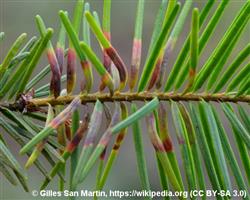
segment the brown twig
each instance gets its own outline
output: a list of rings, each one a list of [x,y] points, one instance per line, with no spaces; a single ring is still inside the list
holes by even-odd
[[[234,103],[241,102],[245,102],[250,103],[250,95],[248,95],[237,97],[232,96],[221,93],[213,94],[208,94],[200,93],[194,94],[188,93],[190,94],[172,93],[149,92],[144,92],[142,93],[116,93],[112,96],[108,93],[102,93],[84,94],[80,96],[82,103],[93,103],[98,99],[102,102],[125,101],[143,101],[150,100],[156,97],[163,101],[198,101],[202,100],[209,101],[234,102]],[[61,96],[56,99],[52,97],[42,98],[38,98],[32,99],[27,102],[27,107],[30,108],[36,106],[38,107],[43,106],[47,106],[48,103],[52,105],[69,104],[76,96],[72,95],[70,96]]]
[[[223,93],[210,94],[202,93],[189,93],[185,94],[179,93],[171,93],[153,92],[149,92],[133,93],[129,92],[121,93],[118,92],[111,96],[110,93],[102,93],[84,94],[80,95],[81,103],[83,104],[96,102],[97,99],[103,102],[126,101],[130,102],[133,101],[147,101],[151,100],[155,97],[162,101],[198,101],[205,100],[203,101],[225,102],[234,102],[232,103],[243,102],[250,103],[250,95],[247,95],[235,97],[234,95],[230,95]],[[30,112],[37,111],[40,107],[47,106],[49,102],[52,106],[57,105],[63,105],[68,104],[78,95],[70,95],[68,96],[60,96],[56,99],[53,97],[39,98],[29,99],[24,103],[23,101],[21,106],[19,101],[11,104],[5,104],[7,103],[0,104],[0,107],[6,107],[12,110],[18,110],[23,111],[25,107],[25,109]]]

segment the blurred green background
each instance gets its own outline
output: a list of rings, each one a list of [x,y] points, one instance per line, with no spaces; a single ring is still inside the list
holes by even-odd
[[[60,24],[58,13],[59,9],[67,10],[71,16],[76,1],[66,0],[0,0],[0,31],[5,32],[5,38],[0,47],[0,60],[3,59],[8,49],[18,35],[24,32],[28,33],[29,38],[35,35],[39,35],[35,22],[34,17],[38,14],[42,16],[47,26],[54,28],[53,44],[55,44],[57,37]],[[117,49],[129,68],[130,63],[134,28],[134,23],[137,0],[113,0],[112,5],[111,21],[112,33],[112,43]],[[131,130],[129,129],[127,136],[120,150],[119,156],[114,165],[106,184],[105,190],[125,190],[140,189],[140,184],[136,166],[135,152],[132,139]],[[201,55],[200,66],[204,63],[210,54],[216,46],[227,28],[245,1],[243,0],[231,0],[229,5],[217,26],[216,31],[210,39],[209,43]],[[143,52],[142,64],[144,64],[156,14],[160,4],[160,0],[146,0],[143,30]],[[161,190],[153,148],[148,138],[144,120],[142,120],[145,151],[152,190]],[[22,186],[14,187],[7,182],[1,174],[0,179],[0,199],[46,199],[41,197],[33,198],[31,194],[23,192]],[[173,56],[168,64],[168,70],[171,68],[182,45],[190,29],[190,14],[185,22],[185,26],[176,45]],[[28,171],[30,191],[34,190],[38,188],[43,178],[40,173],[36,168],[33,167]],[[226,66],[250,40],[250,27],[248,25],[228,61]],[[78,188],[85,189],[94,189],[96,167],[94,168],[82,186]],[[6,136],[13,152],[23,165],[28,157],[23,156],[18,156],[19,146]],[[95,10],[102,16],[102,0],[89,0],[92,11]],[[100,48],[94,36],[92,34],[92,44],[96,53],[101,56]],[[36,69],[36,72],[40,71],[47,63],[45,54]],[[194,7],[202,8],[207,1],[205,0],[194,0]],[[99,83],[99,76],[95,74],[95,86],[92,91],[97,91]],[[179,164],[182,165],[178,148],[175,137],[173,137],[178,157]],[[57,190],[57,178],[47,188]],[[78,79],[83,75],[80,66],[78,66]],[[173,134],[173,128],[170,115],[169,113],[170,123],[170,130]],[[211,15],[220,1],[217,1],[210,14]],[[49,78],[41,83],[42,84],[49,80]],[[226,121],[225,126],[229,126]],[[230,131],[227,132],[231,135]]]

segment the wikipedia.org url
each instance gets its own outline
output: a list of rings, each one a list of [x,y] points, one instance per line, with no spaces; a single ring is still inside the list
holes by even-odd
[[[210,197],[239,197],[244,198],[247,196],[247,192],[244,190],[219,190],[221,191],[213,190],[202,190],[180,191],[170,191],[166,190],[162,191],[157,191],[149,190],[151,191],[141,190],[133,190],[123,191],[119,190],[99,191],[84,190],[76,191],[72,191],[66,190],[62,191],[44,190],[39,191],[35,190],[33,190],[31,194],[35,197],[88,197],[92,197],[97,196],[95,197],[110,198],[110,197],[121,198],[142,197],[149,197],[153,198],[164,197],[180,197],[184,198],[203,197],[203,196]]]

